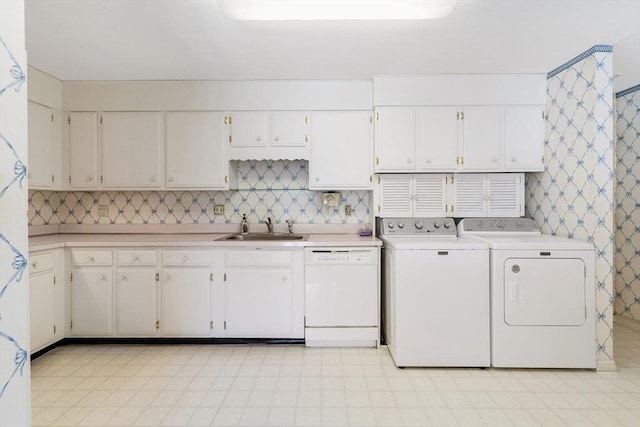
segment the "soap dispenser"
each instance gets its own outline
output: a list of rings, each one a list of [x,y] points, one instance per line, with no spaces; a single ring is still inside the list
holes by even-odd
[[[241,232],[241,234],[247,234],[249,230],[248,223],[248,221],[246,217],[246,214],[243,214],[243,215],[240,226]]]

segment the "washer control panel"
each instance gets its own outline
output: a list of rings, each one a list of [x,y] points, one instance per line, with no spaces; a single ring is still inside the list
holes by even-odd
[[[532,218],[514,218],[509,217],[505,218],[466,218],[461,220],[458,225],[459,234],[470,233],[476,234],[479,233],[489,233],[494,234],[498,233],[523,234],[540,234],[540,229]]]
[[[457,233],[454,219],[443,217],[441,218],[384,218],[380,221],[382,225],[380,231],[382,235],[391,236],[415,236],[452,237],[456,237]]]

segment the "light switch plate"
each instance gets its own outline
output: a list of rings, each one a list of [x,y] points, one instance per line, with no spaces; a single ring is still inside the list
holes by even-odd
[[[214,214],[217,215],[223,215],[224,213],[224,205],[214,205]]]
[[[108,217],[109,215],[109,206],[107,205],[99,205],[98,208],[98,213],[99,217]]]

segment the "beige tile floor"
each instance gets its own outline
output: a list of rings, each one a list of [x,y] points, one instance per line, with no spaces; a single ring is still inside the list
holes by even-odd
[[[268,345],[174,345],[129,345],[65,346],[38,358],[32,365],[33,426],[474,426],[640,426],[640,334],[622,326],[616,326],[614,355],[619,372],[596,372],[585,370],[429,369],[396,369],[386,349],[311,349],[300,346]]]

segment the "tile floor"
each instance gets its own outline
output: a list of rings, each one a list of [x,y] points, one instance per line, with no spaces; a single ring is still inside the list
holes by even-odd
[[[310,349],[299,346],[268,345],[176,346],[70,346],[59,348],[37,359],[32,366],[33,426],[474,426],[640,426],[640,333],[616,325],[615,357],[620,372],[595,372],[586,370],[396,369],[386,349]]]

